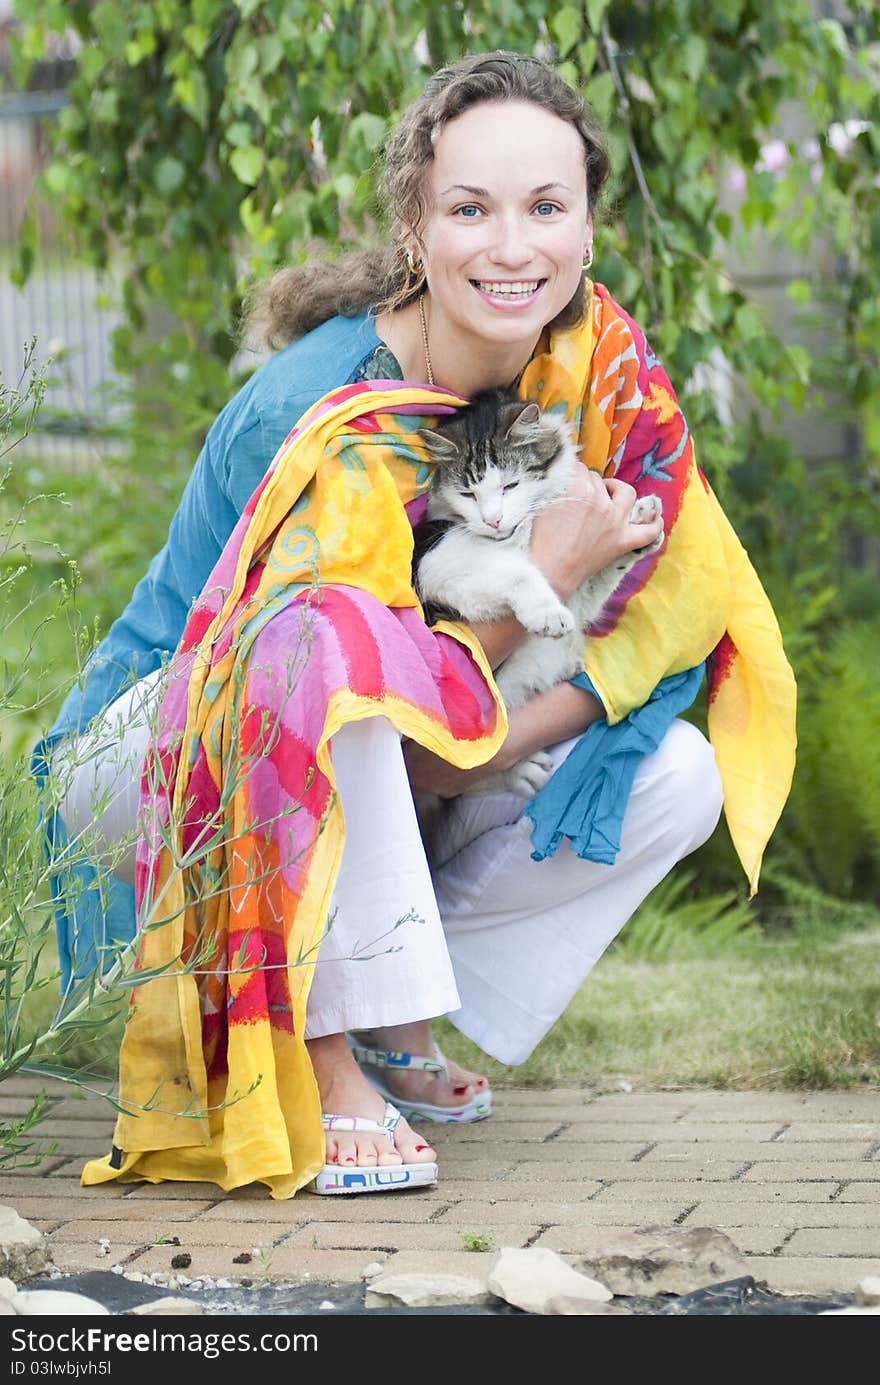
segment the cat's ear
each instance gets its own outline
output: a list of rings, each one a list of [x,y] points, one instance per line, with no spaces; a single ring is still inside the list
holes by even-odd
[[[541,412],[537,404],[532,401],[516,401],[506,407],[510,417],[504,434],[505,438],[513,442],[520,441],[531,441],[535,435],[535,429],[541,418]]]
[[[431,456],[439,462],[455,460],[459,455],[459,448],[455,440],[448,436],[429,429],[421,429],[419,435],[424,441]]]

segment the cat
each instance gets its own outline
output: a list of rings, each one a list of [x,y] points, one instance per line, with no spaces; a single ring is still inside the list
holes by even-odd
[[[576,467],[582,464],[567,420],[505,390],[487,390],[475,395],[469,404],[434,427],[419,432],[434,464],[425,521],[415,529],[414,585],[429,624],[440,618],[491,621],[512,613],[529,633],[493,674],[508,711],[522,706],[531,696],[581,672],[585,630],[598,619],[609,597],[636,562],[662,545],[664,537],[618,558],[582,583],[568,600],[563,603],[530,557],[528,548],[534,515],[565,492]],[[550,777],[550,757],[542,750],[505,771],[483,777],[467,793],[507,790],[531,798]],[[636,501],[630,517],[632,523],[647,523],[662,515],[660,498],[647,494]]]

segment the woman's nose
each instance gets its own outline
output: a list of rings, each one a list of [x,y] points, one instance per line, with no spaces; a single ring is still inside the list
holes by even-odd
[[[488,255],[492,262],[501,265],[520,266],[528,262],[532,256],[532,249],[525,229],[517,219],[499,224],[494,242]]]

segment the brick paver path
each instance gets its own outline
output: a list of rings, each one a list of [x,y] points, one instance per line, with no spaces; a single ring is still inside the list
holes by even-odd
[[[187,1251],[193,1259],[187,1275],[260,1283],[356,1283],[370,1261],[401,1270],[449,1270],[480,1276],[492,1257],[465,1248],[467,1234],[491,1237],[493,1247],[539,1245],[577,1255],[608,1231],[651,1225],[711,1226],[726,1232],[746,1256],[756,1279],[783,1293],[851,1292],[865,1274],[880,1274],[880,1089],[849,1093],[688,1090],[605,1093],[577,1090],[497,1092],[493,1118],[468,1127],[426,1127],[440,1154],[441,1181],[438,1189],[338,1198],[302,1194],[288,1202],[273,1201],[260,1185],[225,1195],[212,1184],[178,1183],[81,1188],[79,1174],[85,1158],[108,1152],[114,1116],[108,1104],[51,1081],[49,1116],[37,1131],[43,1144],[57,1141],[57,1148],[38,1168],[0,1175],[0,1199],[49,1235],[54,1262],[65,1273],[122,1266],[129,1272],[169,1271],[172,1255]],[[22,1114],[40,1083],[19,1075],[0,1086],[0,1116]],[[101,1254],[100,1238],[110,1239],[110,1252]],[[250,1264],[234,1263],[241,1253],[251,1254]]]

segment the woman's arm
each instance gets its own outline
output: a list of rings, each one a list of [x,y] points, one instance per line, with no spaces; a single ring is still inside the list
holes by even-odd
[[[475,769],[462,771],[412,741],[404,743],[403,752],[412,788],[417,792],[434,793],[442,797],[453,797],[488,774],[505,770],[526,756],[553,744],[579,735],[605,712],[594,695],[571,683],[565,681],[532,698],[522,707],[510,714],[508,735],[502,747],[491,760]]]

